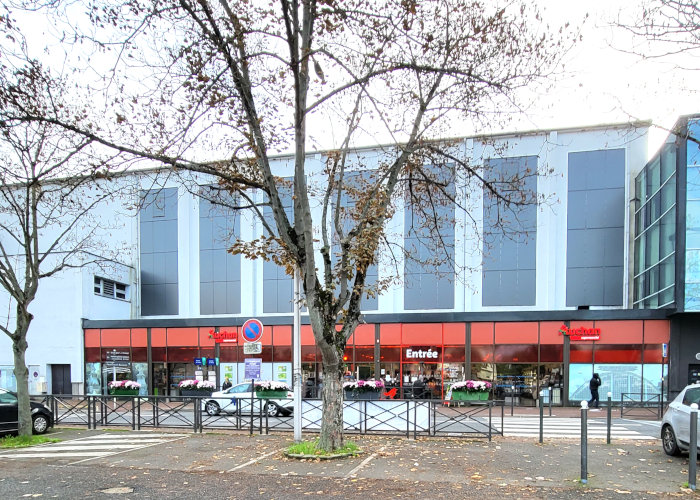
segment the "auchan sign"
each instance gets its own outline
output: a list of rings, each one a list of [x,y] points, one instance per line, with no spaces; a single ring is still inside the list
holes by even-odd
[[[216,343],[220,343],[224,342],[229,343],[229,342],[233,343],[237,342],[237,331],[224,331],[226,330],[218,331],[210,330],[209,332],[210,338],[214,339]]]
[[[559,331],[559,335],[568,336],[572,341],[595,340],[600,340],[601,330],[600,328],[585,328],[587,327],[570,328],[565,325],[561,325]]]

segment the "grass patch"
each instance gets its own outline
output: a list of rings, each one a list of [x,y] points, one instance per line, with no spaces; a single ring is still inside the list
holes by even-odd
[[[348,454],[354,454],[359,452],[360,448],[353,442],[348,441],[342,448],[337,449],[332,452],[328,452],[317,448],[318,440],[308,441],[300,443],[296,443],[289,446],[286,451],[288,454],[301,455],[323,456],[327,455]]]
[[[60,442],[60,439],[39,435],[32,435],[30,436],[8,436],[0,439],[0,448],[20,448],[32,446],[45,443],[49,443]]]

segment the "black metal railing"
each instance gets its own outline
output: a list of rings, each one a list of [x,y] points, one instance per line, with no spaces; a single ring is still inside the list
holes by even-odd
[[[661,394],[621,393],[620,408],[620,417],[648,418],[661,419],[663,412]]]
[[[275,398],[278,415],[270,416],[270,401],[259,398],[233,399],[228,407],[207,410],[207,402],[212,400],[206,396],[177,397],[173,396],[75,396],[47,395],[38,399],[51,408],[57,423],[84,425],[91,429],[102,427],[129,427],[134,430],[145,428],[171,428],[190,429],[194,432],[225,429],[247,431],[251,433],[292,432],[294,427],[292,414],[286,414],[292,400],[285,398]],[[485,401],[450,407],[449,401],[439,400],[362,400],[344,401],[343,426],[346,433],[397,435],[409,437],[449,435],[491,438],[493,435],[502,434],[503,424],[503,406],[500,411],[500,427],[494,424],[494,401]],[[304,399],[302,403],[302,429],[306,432],[320,432],[323,416],[321,399]]]

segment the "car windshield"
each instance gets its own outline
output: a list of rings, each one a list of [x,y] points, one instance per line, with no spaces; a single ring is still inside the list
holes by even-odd
[[[694,403],[700,404],[700,387],[695,387],[693,388],[688,388],[685,393],[683,400],[683,405],[690,405]]]
[[[5,404],[14,404],[17,402],[17,398],[11,393],[6,391],[0,390],[0,403]]]

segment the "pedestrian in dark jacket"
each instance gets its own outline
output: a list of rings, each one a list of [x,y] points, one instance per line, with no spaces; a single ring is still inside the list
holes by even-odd
[[[588,403],[590,407],[598,408],[599,404],[599,388],[602,383],[598,373],[594,373],[592,378],[590,381],[589,386],[591,394],[591,398]],[[592,405],[595,404],[595,406]]]
[[[222,385],[222,390],[225,390],[231,387],[232,385],[232,384],[227,376],[224,382]]]

